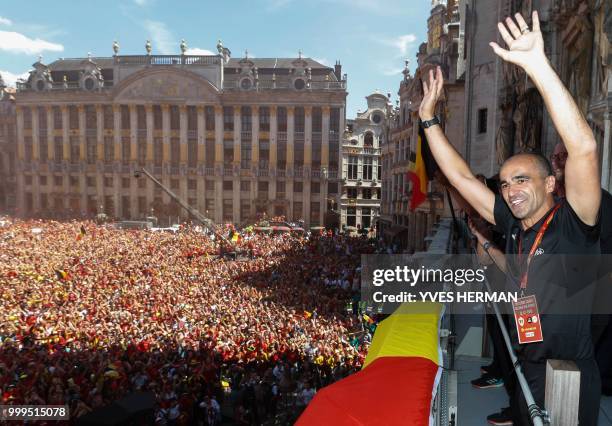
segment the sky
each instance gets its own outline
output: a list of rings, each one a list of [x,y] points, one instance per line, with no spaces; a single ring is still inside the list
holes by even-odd
[[[246,49],[250,57],[297,57],[300,49],[304,57],[309,57],[331,67],[339,60],[348,78],[347,118],[353,118],[367,107],[365,97],[377,90],[384,94],[391,93],[393,105],[396,100],[405,60],[410,59],[410,70],[414,71],[419,43],[425,41],[431,0],[225,0],[221,1],[109,0],[103,2],[56,0],[51,8],[48,3],[33,2],[26,9],[22,0],[2,0],[0,11],[0,73],[8,85],[14,85],[15,79],[25,77],[41,54],[43,63],[49,63],[61,57],[85,58],[89,52],[94,56],[113,56],[112,45],[116,39],[120,46],[120,55],[145,54],[145,40],[151,39],[154,54],[179,54],[181,38],[185,40],[191,54],[215,53],[218,38],[232,53],[232,57],[244,57]]]

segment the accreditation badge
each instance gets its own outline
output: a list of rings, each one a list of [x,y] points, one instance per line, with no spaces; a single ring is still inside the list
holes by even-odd
[[[518,335],[519,344],[525,344],[539,342],[543,341],[543,337],[541,324],[535,295],[532,295],[520,298],[513,302],[513,309]]]

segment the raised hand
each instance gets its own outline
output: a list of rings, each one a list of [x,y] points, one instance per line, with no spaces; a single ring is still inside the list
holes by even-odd
[[[441,68],[438,66],[436,70],[435,78],[432,70],[429,71],[429,84],[422,78],[423,91],[424,93],[422,101],[419,108],[419,115],[421,120],[425,121],[433,119],[437,102],[442,93],[444,83]]]
[[[544,50],[544,45],[537,10],[532,13],[532,28],[530,29],[520,13],[515,14],[516,23],[511,17],[506,18],[505,23],[499,22],[498,27],[500,33],[504,41],[508,47],[508,50],[501,48],[496,42],[491,42],[490,45],[496,54],[506,61],[519,66],[529,73],[547,61]]]

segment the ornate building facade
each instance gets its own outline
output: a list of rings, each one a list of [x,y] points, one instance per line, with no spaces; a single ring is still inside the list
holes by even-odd
[[[340,202],[340,211],[341,225],[350,228],[370,229],[374,227],[375,219],[379,214],[381,191],[381,175],[380,148],[386,135],[384,130],[387,125],[387,118],[391,111],[388,97],[378,93],[374,93],[366,97],[367,103],[367,108],[364,112],[358,113],[356,118],[348,121],[348,128],[344,136],[342,150],[342,188]]]
[[[244,223],[259,214],[284,215],[293,220],[303,219],[307,226],[321,224],[330,199],[339,193],[340,135],[345,126],[346,79],[338,63],[333,69],[303,57],[268,59],[253,58],[231,59],[229,50],[219,42],[217,56],[185,56],[186,46],[183,41],[180,55],[151,55],[149,42],[146,55],[119,55],[119,45],[114,44],[114,55],[108,58],[60,59],[48,65],[36,62],[27,81],[18,83],[16,98],[17,159],[16,163],[17,213],[24,215],[67,214],[72,216],[100,212],[119,218],[142,218],[150,214],[187,217],[164,193],[145,178],[134,179],[134,171],[144,167],[179,196],[216,222]]]
[[[14,210],[16,205],[16,175],[15,171],[16,155],[15,102],[14,93],[14,89],[6,87],[1,75],[0,78],[0,212],[6,212]]]
[[[461,152],[464,146],[463,135],[463,110],[464,88],[463,80],[458,77],[459,51],[459,18],[457,5],[453,2],[434,0],[428,22],[428,41],[420,46],[417,55],[418,66],[413,77],[409,70],[407,61],[403,72],[404,76],[399,89],[399,102],[393,117],[389,122],[387,143],[382,146],[382,197],[380,223],[381,235],[390,242],[394,242],[400,247],[409,252],[419,251],[425,249],[428,235],[439,218],[449,214],[446,207],[443,189],[434,181],[429,183],[427,200],[413,211],[409,209],[412,190],[407,174],[414,166],[418,136],[418,110],[423,94],[421,80],[439,65],[445,77],[444,95],[438,105],[437,114],[451,143]]]

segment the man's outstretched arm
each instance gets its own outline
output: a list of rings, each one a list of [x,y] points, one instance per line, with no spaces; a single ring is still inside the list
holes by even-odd
[[[450,143],[439,125],[435,125],[424,130],[430,149],[438,165],[451,184],[472,207],[484,218],[489,222],[495,224],[494,212],[495,195],[482,182],[475,177],[468,165]],[[434,116],[436,104],[442,93],[444,83],[441,68],[437,67],[435,78],[431,70],[429,74],[429,83],[423,81],[424,96],[419,109],[419,114],[422,121],[432,120]]]
[[[596,141],[590,128],[571,95],[565,87],[545,55],[538,14],[534,10],[532,18],[533,27],[531,30],[520,14],[515,15],[516,23],[509,17],[504,23],[498,23],[498,29],[509,50],[502,49],[495,42],[490,43],[496,54],[505,60],[521,67],[533,81],[543,98],[552,120],[567,150],[568,154],[565,170],[565,187],[567,200],[583,222],[592,225],[596,223],[601,200],[598,154]]]

